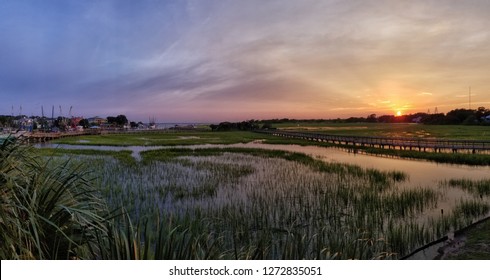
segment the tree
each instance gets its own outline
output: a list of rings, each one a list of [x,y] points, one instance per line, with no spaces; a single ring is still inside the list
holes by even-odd
[[[117,124],[116,117],[110,116],[107,117],[107,122],[111,125],[115,125]]]
[[[465,120],[469,120],[469,117],[475,115],[475,111],[474,110],[462,109],[454,109],[446,114],[446,120],[447,124],[460,124],[464,122]]]
[[[118,115],[116,118],[116,122],[118,126],[123,126],[127,124],[128,124],[128,120],[125,115]]]
[[[392,115],[383,115],[378,118],[378,121],[381,123],[394,123],[395,121],[395,117]]]
[[[90,127],[90,123],[89,123],[88,119],[83,119],[79,121],[78,125],[83,127],[84,128],[88,128]]]
[[[228,131],[233,130],[250,131],[254,130],[259,129],[259,126],[257,121],[253,120],[247,120],[249,121],[235,122],[237,123],[225,122],[221,122],[221,123],[217,125],[213,124],[209,125],[212,131]]]
[[[232,130],[233,126],[233,124],[229,122],[223,122],[219,124],[217,130],[220,131],[228,131]]]
[[[367,117],[366,121],[369,122],[373,123],[377,122],[377,119],[376,114],[371,114]]]
[[[263,124],[261,128],[261,129],[265,130],[269,130],[272,129],[272,124],[269,122],[267,122]]]
[[[489,111],[489,110],[484,107],[478,107],[478,108],[475,113],[475,118],[479,121],[481,122],[486,115],[488,115]]]
[[[3,115],[1,116],[0,117],[0,126],[11,126],[12,124],[13,117],[4,115]]]
[[[476,117],[474,116],[476,115],[469,115],[462,123],[462,124],[467,125],[473,125],[478,124],[478,121]]]
[[[58,118],[54,120],[54,127],[57,127],[59,130],[64,131],[65,131],[67,127],[67,123],[65,118],[60,116]]]
[[[112,126],[116,126],[121,127],[127,124],[128,124],[128,120],[125,115],[118,115],[117,117],[109,116],[107,118],[108,123],[112,125]]]
[[[424,124],[429,124],[440,125],[445,123],[446,121],[446,119],[443,113],[440,113],[436,114],[428,114],[423,117],[422,118],[421,122]]]

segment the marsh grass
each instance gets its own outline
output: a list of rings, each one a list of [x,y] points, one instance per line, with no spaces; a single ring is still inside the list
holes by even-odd
[[[478,218],[487,214],[489,213],[490,207],[488,204],[479,200],[462,200],[456,207],[453,211],[456,217],[457,216],[462,216],[467,220],[472,221]]]
[[[355,259],[396,258],[414,248],[432,240],[435,235],[426,223],[419,224],[420,217],[426,210],[434,208],[440,194],[425,188],[399,190],[395,185],[408,177],[402,172],[383,172],[351,165],[321,162],[303,154],[280,151],[238,148],[216,149],[179,149],[146,150],[142,155],[142,164],[129,168],[119,165],[115,159],[108,159],[93,167],[107,175],[99,178],[102,192],[113,207],[127,206],[128,218],[137,225],[129,228],[134,233],[122,235],[118,239],[132,236],[134,240],[123,244],[140,246],[138,257],[145,255],[150,258],[291,259]],[[168,249],[162,240],[178,240],[179,248]],[[171,250],[185,250],[179,255]]]
[[[463,164],[468,165],[480,165],[484,166],[486,165],[490,165],[490,155],[486,154],[479,154],[457,153],[445,153],[423,152],[417,151],[384,149],[372,148],[361,148],[360,149],[369,154],[376,154],[385,155],[402,158],[406,158],[421,159],[441,163]]]
[[[445,184],[451,187],[460,188],[475,195],[476,196],[480,196],[481,198],[484,196],[490,196],[490,180],[486,179],[482,180],[458,179],[449,179],[451,180],[445,182]]]
[[[310,167],[317,171],[330,173],[347,174],[354,175],[360,177],[369,177],[370,180],[385,183],[389,181],[395,181],[400,182],[408,179],[408,175],[400,171],[381,171],[374,169],[364,169],[356,165],[337,163],[330,163],[315,159],[305,154],[280,150],[269,150],[249,148],[207,148],[197,149],[176,148],[172,149],[167,149],[151,150],[142,152],[143,163],[147,163],[153,161],[171,161],[183,155],[198,157],[222,155],[224,153],[236,153],[265,158],[279,158],[299,163]]]
[[[177,132],[168,131],[166,132],[157,132],[147,133],[143,132],[123,134],[115,134],[83,136],[64,138],[53,141],[51,143],[58,144],[86,145],[119,146],[175,146],[188,145],[211,144],[222,144],[245,143],[257,140],[266,139],[274,139],[278,137],[246,131],[212,132],[211,131]]]
[[[274,127],[281,129],[298,130],[298,124],[300,128],[309,127],[316,127],[315,132],[339,135],[364,136],[399,137],[411,137],[449,139],[478,140],[488,140],[488,134],[485,127],[480,126],[462,125],[430,125],[407,123],[345,123],[311,122],[302,122],[296,123],[290,122],[288,123],[275,123]]]
[[[419,247],[469,223],[469,220],[484,214],[485,202],[474,204],[465,201],[448,213],[439,217],[426,216],[427,212],[433,211],[444,195],[441,189],[418,188],[402,189],[397,184],[408,179],[405,173],[397,171],[384,172],[352,165],[323,162],[303,154],[284,151],[238,148],[224,148],[197,149],[176,148],[143,151],[141,164],[121,164],[125,157],[117,157],[111,152],[106,155],[89,152],[68,156],[77,162],[88,163],[93,179],[108,207],[118,213],[111,221],[106,220],[107,235],[102,232],[95,235],[96,245],[89,252],[101,259],[396,259]],[[57,157],[62,162],[65,157]]]

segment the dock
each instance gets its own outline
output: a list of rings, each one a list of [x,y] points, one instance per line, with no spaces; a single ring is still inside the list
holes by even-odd
[[[25,139],[28,143],[42,143],[57,139],[68,137],[80,136],[83,135],[96,135],[100,134],[100,130],[86,130],[82,131],[59,132],[27,132],[23,133],[17,137]]]
[[[294,131],[270,130],[260,130],[259,133],[263,133],[281,137],[292,138],[318,142],[325,142],[337,145],[343,145],[353,147],[370,147],[384,149],[413,150],[423,152],[437,152],[456,153],[460,152],[473,153],[490,153],[490,140],[460,140],[444,139],[422,138],[387,137],[365,136],[346,136],[317,133]]]

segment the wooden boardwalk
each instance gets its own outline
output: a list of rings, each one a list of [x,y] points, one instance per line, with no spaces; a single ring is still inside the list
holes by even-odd
[[[301,139],[310,141],[327,142],[332,144],[365,147],[371,147],[385,149],[414,150],[424,152],[450,152],[455,153],[459,152],[476,153],[486,153],[490,152],[490,141],[457,140],[443,139],[412,138],[394,137],[381,137],[359,136],[348,136],[334,135],[306,132],[274,130],[262,130],[257,132],[269,134],[282,137]]]
[[[78,136],[85,135],[95,135],[100,134],[100,130],[86,130],[82,131],[62,132],[31,132],[23,133],[20,137],[25,139],[29,143],[40,143],[61,138]]]

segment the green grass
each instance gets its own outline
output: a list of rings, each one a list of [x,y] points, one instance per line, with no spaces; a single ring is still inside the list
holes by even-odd
[[[453,153],[446,153],[424,152],[405,150],[384,149],[363,147],[355,147],[356,149],[361,150],[369,154],[377,155],[377,154],[403,158],[421,159],[441,163],[463,164],[468,165],[490,165],[490,155],[484,154],[475,154]]]
[[[124,150],[122,151],[93,150],[87,149],[72,149],[50,148],[39,148],[32,151],[38,156],[47,157],[60,157],[68,155],[77,156],[77,155],[94,156],[109,156],[115,159],[119,160],[119,162],[131,165],[136,164],[136,161],[132,155],[132,152]]]
[[[273,126],[280,129],[301,130],[310,130],[323,133],[337,135],[370,136],[395,137],[426,138],[449,139],[484,140],[490,140],[490,126],[475,126],[453,125],[434,125],[412,124],[403,123],[399,124],[365,123],[354,123],[350,124],[346,123],[341,124],[323,123],[300,123],[296,124],[284,123],[280,123]]]
[[[145,132],[130,134],[114,134],[72,137],[60,139],[50,142],[56,144],[89,145],[131,146],[166,146],[189,145],[214,144],[223,144],[246,143],[256,140],[263,139],[272,139],[276,137],[244,131],[220,132],[205,132],[176,132],[146,133]]]

